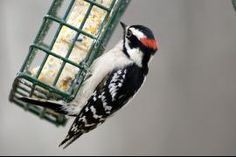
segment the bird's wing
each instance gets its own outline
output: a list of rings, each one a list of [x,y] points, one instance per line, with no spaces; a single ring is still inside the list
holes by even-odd
[[[67,136],[60,145],[65,145],[64,149],[65,148],[78,138],[84,133],[86,133],[92,130],[98,126],[98,124],[102,124],[105,120],[105,119],[111,115],[119,109],[125,104],[127,103],[130,98],[134,95],[139,88],[143,82],[145,76],[141,73],[137,66],[132,65],[122,69],[118,69],[111,72],[108,76],[104,78],[102,82],[98,85],[93,94],[88,101],[88,102],[83,108],[80,113],[74,121],[69,131]]]

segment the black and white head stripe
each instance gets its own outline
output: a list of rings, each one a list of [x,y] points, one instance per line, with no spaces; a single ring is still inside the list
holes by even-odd
[[[145,48],[149,49],[154,52],[159,48],[158,42],[156,40],[152,31],[148,28],[144,26],[140,25],[134,25],[130,26],[126,26],[125,31],[125,35],[126,39],[124,40],[129,40],[130,45],[131,49],[132,47],[137,48],[135,47],[140,47],[144,46]]]
[[[155,38],[153,32],[148,28],[144,26],[140,25],[133,25],[128,28],[133,32],[134,35],[140,39],[145,37],[150,39],[154,39],[155,41]]]
[[[123,46],[123,50],[127,57],[140,67],[142,67],[146,73],[148,70],[148,66],[147,66],[150,60],[151,56],[153,56],[157,50],[158,48],[158,43],[155,39],[153,32],[148,28],[144,26],[140,25],[136,25],[128,26],[123,23],[121,23],[122,26],[124,30]]]

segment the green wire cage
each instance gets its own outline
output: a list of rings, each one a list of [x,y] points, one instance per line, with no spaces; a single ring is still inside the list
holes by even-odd
[[[51,100],[62,100],[69,102],[73,100],[77,94],[84,80],[90,66],[95,58],[102,53],[121,17],[131,0],[54,0],[47,14],[43,19],[43,22],[33,43],[29,48],[29,52],[16,78],[13,83],[11,92],[9,98],[10,101],[22,107],[26,110],[58,126],[62,126],[66,124],[67,120],[65,116],[47,109],[20,101],[18,98],[24,96],[41,98]]]
[[[235,10],[236,12],[236,0],[232,0],[232,3]]]

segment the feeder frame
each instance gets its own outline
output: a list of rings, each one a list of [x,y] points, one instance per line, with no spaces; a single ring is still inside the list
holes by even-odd
[[[9,100],[17,105],[22,107],[26,110],[56,125],[56,126],[65,125],[68,119],[63,115],[48,109],[43,108],[30,104],[24,102],[17,99],[22,96],[32,97],[33,95],[44,99],[64,100],[65,102],[69,102],[73,100],[76,96],[83,82],[88,71],[89,66],[92,64],[93,60],[103,53],[108,42],[112,34],[122,15],[125,11],[130,1],[131,0],[112,0],[109,8],[102,5],[93,0],[83,0],[89,3],[89,7],[79,28],[77,28],[67,23],[66,20],[76,0],[71,0],[71,1],[65,13],[63,18],[61,19],[56,16],[58,8],[61,7],[64,0],[54,0],[48,12],[44,18],[41,26],[32,45],[30,46],[28,55],[27,55],[25,60],[13,83],[11,92],[9,96]],[[76,34],[70,46],[66,56],[64,57],[52,52],[52,49],[63,26],[65,26],[75,31]],[[78,64],[70,60],[69,57],[78,38],[80,34],[81,34],[94,40],[86,57],[82,62]],[[49,56],[52,56],[63,61],[59,71],[53,83],[53,85],[49,85],[43,82],[38,79]],[[92,10],[93,6],[95,6],[105,11],[106,11],[106,15],[99,29],[97,37],[82,30]],[[64,68],[67,63],[76,67],[80,69],[68,91],[66,92],[62,91],[55,86],[57,83],[62,72]],[[41,65],[40,66],[36,76],[35,77],[31,75],[26,72],[29,66],[35,57],[38,50],[42,51],[46,54]],[[48,48],[41,44],[42,41],[47,34],[50,27],[53,22],[56,22],[59,26],[53,39],[51,43]]]

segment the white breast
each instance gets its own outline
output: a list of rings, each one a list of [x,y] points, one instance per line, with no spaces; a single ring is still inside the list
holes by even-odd
[[[73,102],[70,103],[77,106],[75,110],[73,112],[76,114],[78,114],[82,108],[86,105],[88,100],[92,95],[95,89],[98,85],[108,73],[112,72],[115,69],[124,67],[132,63],[132,61],[122,52],[123,46],[123,41],[120,41],[113,49],[106,53],[105,53],[94,61],[90,69],[92,76],[87,79],[84,83]]]

